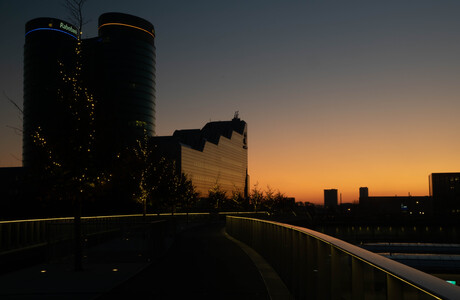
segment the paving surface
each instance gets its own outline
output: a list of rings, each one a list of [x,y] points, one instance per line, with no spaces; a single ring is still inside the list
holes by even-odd
[[[224,224],[212,224],[201,226],[186,230],[176,236],[176,240],[167,255],[160,260],[154,263],[129,280],[98,299],[111,299],[125,296],[136,299],[265,299],[269,299],[265,284],[259,271],[249,256],[237,244],[226,238],[223,230]]]
[[[275,294],[280,290],[278,284],[272,284],[267,279],[274,274],[262,271],[260,259],[254,259],[247,247],[225,235],[224,223],[210,223],[186,229],[177,234],[168,252],[159,258],[150,261],[143,253],[142,239],[135,235],[105,242],[86,251],[82,271],[74,272],[72,258],[46,263],[0,275],[0,299],[97,299],[101,300],[126,298],[131,299],[268,299],[271,285]],[[271,292],[272,299],[287,299],[285,296],[275,298]]]
[[[106,292],[110,291],[113,287],[122,283],[139,272],[151,263],[145,254],[145,247],[138,232],[119,238],[107,241],[84,251],[83,271],[74,271],[74,264],[72,256],[56,259],[51,259],[47,262],[0,275],[0,299],[94,299]]]

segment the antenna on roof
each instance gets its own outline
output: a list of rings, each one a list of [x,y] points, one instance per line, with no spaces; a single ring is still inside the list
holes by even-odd
[[[239,111],[235,111],[234,116],[233,120],[234,119],[239,119]]]

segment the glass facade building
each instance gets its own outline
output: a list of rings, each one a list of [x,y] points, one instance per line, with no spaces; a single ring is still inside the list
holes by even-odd
[[[99,140],[105,139],[108,146],[120,149],[125,145],[130,144],[143,135],[145,129],[150,136],[155,135],[155,60],[154,29],[152,24],[138,17],[117,13],[107,13],[100,16],[99,21],[99,38],[96,42],[96,64],[98,77],[93,80],[98,83],[96,87],[99,104],[98,116],[100,123],[100,133]]]
[[[220,189],[230,196],[233,191],[237,191],[246,197],[248,193],[248,156],[247,123],[235,117],[232,121],[211,122],[206,124],[202,129],[186,130],[176,130],[172,136],[168,137],[157,137],[153,138],[154,143],[160,150],[163,155],[176,161],[176,165],[192,182],[201,197],[206,197],[210,189],[218,185]]]
[[[111,158],[141,137],[146,133],[151,136],[155,134],[155,62],[154,27],[150,22],[135,16],[119,13],[107,13],[100,16],[98,37],[82,40],[82,78],[85,86],[94,97],[96,102],[96,145],[101,158]],[[77,30],[71,24],[57,19],[39,18],[29,21],[26,25],[26,34],[24,52],[24,115],[23,162],[26,167],[34,163],[37,158],[37,152],[31,135],[40,127],[47,140],[57,145],[64,143],[68,137],[70,116],[66,114],[66,103],[59,100],[59,91],[63,89],[62,69],[75,67],[75,48],[77,40]]]

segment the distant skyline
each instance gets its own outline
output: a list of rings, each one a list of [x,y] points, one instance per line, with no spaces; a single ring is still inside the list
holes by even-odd
[[[273,0],[219,1],[204,0],[116,1],[88,0],[83,12],[89,22],[83,28],[83,37],[97,36],[97,19],[102,13],[113,11],[132,14],[146,19],[155,25],[157,63],[156,82],[157,92],[156,127],[157,135],[170,135],[177,129],[200,128],[208,121],[230,120],[236,110],[248,125],[249,171],[252,185],[258,182],[261,189],[265,189],[267,185],[301,201],[323,203],[323,189],[337,189],[345,203],[359,199],[359,187],[368,186],[370,195],[428,195],[428,174],[435,172],[460,172],[460,124],[458,120],[460,113],[460,2],[432,0],[356,1],[277,1]],[[22,135],[9,127],[22,127],[20,115],[3,93],[22,106],[24,25],[30,19],[47,16],[66,20],[68,15],[60,1],[0,1],[0,31],[3,41],[0,53],[0,167],[21,165]]]

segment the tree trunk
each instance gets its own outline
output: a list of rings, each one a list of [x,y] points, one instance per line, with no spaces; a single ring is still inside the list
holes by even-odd
[[[75,271],[80,271],[83,269],[82,264],[82,235],[81,212],[81,197],[76,197],[75,201],[75,205],[74,228],[74,240],[75,244],[74,255],[74,265]]]

